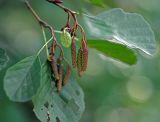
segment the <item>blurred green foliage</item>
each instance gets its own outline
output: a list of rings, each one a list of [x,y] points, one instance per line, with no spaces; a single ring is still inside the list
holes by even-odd
[[[90,50],[89,67],[84,77],[79,79],[79,82],[84,90],[85,95],[86,109],[80,121],[81,122],[160,122],[160,115],[159,117],[160,110],[159,100],[160,94],[160,74],[160,55],[159,51],[154,57],[148,58],[144,53],[144,56],[138,56],[138,63],[133,66],[127,66],[123,64],[106,57],[94,50]],[[14,121],[19,122],[34,122],[38,121],[32,111],[33,107],[28,103],[20,105],[9,101],[5,95],[3,89],[3,77],[7,68],[24,57],[36,53],[43,43],[42,34],[38,25],[32,16],[27,10],[22,2],[18,1],[12,1],[0,0],[0,47],[6,50],[10,58],[9,65],[5,69],[0,72],[0,122],[10,122]],[[75,10],[80,11],[86,10],[91,13],[96,14],[104,10],[119,7],[129,12],[136,12],[141,14],[151,25],[155,33],[157,42],[157,46],[159,46],[160,34],[160,1],[158,0],[121,0],[104,0],[105,7],[96,6],[90,3],[77,0],[65,0],[65,5]],[[38,0],[36,1],[31,1],[35,9],[40,15],[43,18],[53,25],[55,29],[60,28],[64,24],[64,20],[66,17],[62,11],[51,5],[45,2],[45,0]]]

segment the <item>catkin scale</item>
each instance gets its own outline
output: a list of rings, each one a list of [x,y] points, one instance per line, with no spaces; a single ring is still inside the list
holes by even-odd
[[[82,49],[81,47],[78,51],[77,58],[77,66],[78,74],[81,78],[83,72],[82,69]]]
[[[51,60],[51,64],[54,75],[55,79],[58,80],[59,80],[59,77],[57,65],[55,58],[52,56],[53,57],[49,60]]]
[[[88,63],[88,49],[85,47],[83,47],[82,52],[82,71],[86,71]]]
[[[62,87],[63,71],[63,67],[61,63],[59,66],[58,72],[59,74],[59,80],[57,82],[57,89],[60,94]]]
[[[77,64],[76,62],[77,58],[76,51],[76,43],[74,37],[73,37],[71,45],[71,50],[72,64],[73,68],[76,68]]]
[[[64,85],[66,85],[70,79],[71,73],[71,68],[69,64],[68,63],[66,74],[64,75],[63,84]]]

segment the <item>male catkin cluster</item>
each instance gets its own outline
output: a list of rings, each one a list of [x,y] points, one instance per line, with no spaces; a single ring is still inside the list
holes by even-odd
[[[88,63],[88,49],[86,39],[84,33],[82,33],[82,40],[80,42],[80,46],[78,50],[78,53],[76,49],[79,46],[76,46],[76,39],[75,41],[76,36],[75,35],[77,34],[72,34],[72,37],[71,37],[69,32],[65,31],[68,29],[64,28],[63,32],[62,30],[61,39],[61,43],[64,47],[69,48],[71,44],[71,50],[72,64],[73,68],[77,68],[78,74],[80,76],[82,76],[83,72],[86,71]]]
[[[61,5],[63,1],[61,0],[47,0],[47,1],[56,5],[61,8],[67,13],[68,17],[66,25],[61,29],[61,33],[60,37],[61,41],[61,45],[59,44],[55,36],[54,31],[52,27],[49,28],[53,37],[53,42],[51,47],[50,58],[49,58],[52,70],[53,75],[54,77],[54,81],[56,81],[57,87],[58,92],[60,92],[62,88],[62,86],[67,84],[70,79],[71,75],[71,72],[72,68],[77,68],[78,75],[81,76],[82,76],[85,71],[86,71],[88,63],[88,52],[87,41],[86,41],[84,29],[82,27],[78,22],[77,17],[78,14],[75,12]],[[70,67],[70,63],[67,62],[64,54],[63,48],[68,48],[66,49],[70,48],[71,52],[72,67],[71,66]],[[60,49],[60,54],[61,55],[57,56],[57,53]],[[78,33],[79,35],[78,30],[80,30],[81,34],[79,37]],[[77,39],[81,39],[81,41],[77,41]],[[73,21],[71,21],[71,19],[72,17]],[[57,48],[59,48],[59,49],[57,52]]]
[[[72,64],[73,68],[76,68],[77,65],[76,60],[77,59],[76,52],[76,42],[74,37],[72,40],[71,49]]]
[[[86,44],[83,43],[86,43],[82,41],[82,44],[79,50],[78,49],[77,60],[77,67],[79,76],[82,76],[83,72],[86,71],[88,63],[88,47],[87,49]]]
[[[51,65],[52,73],[53,73],[54,81],[56,81],[57,86],[57,90],[60,94],[61,89],[62,91],[62,86],[66,85],[70,79],[71,73],[71,68],[69,64],[63,59],[61,55],[57,58],[57,59],[56,61],[56,57],[52,55],[50,55],[49,61]],[[64,69],[64,65],[66,65],[66,70]]]

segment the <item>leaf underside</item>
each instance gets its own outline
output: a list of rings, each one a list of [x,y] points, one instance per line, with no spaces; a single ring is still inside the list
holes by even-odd
[[[108,40],[125,45],[126,45],[130,48],[135,48],[139,49],[147,54],[152,55],[156,52],[156,43],[154,34],[150,26],[141,15],[134,13],[128,13],[123,11],[122,9],[116,8],[117,9],[112,9],[108,11],[102,13],[97,16],[94,16],[84,15],[85,20],[87,28],[89,32],[91,37],[95,39],[95,38],[99,40]]]
[[[71,78],[71,79],[67,85],[62,88],[61,94],[58,94],[55,85],[54,81],[52,81],[50,73],[50,70],[47,64],[45,64],[42,69],[42,71],[41,76],[42,74],[41,84],[39,89],[36,95],[33,97],[34,111],[36,115],[42,122],[46,122],[47,120],[47,112],[49,113],[50,121],[53,122],[77,122],[80,118],[83,112],[85,107],[84,104],[84,95],[82,90],[75,80],[76,79]]]

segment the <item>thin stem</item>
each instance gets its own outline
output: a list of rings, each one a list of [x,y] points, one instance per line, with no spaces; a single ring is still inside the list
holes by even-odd
[[[72,16],[74,20],[74,25],[72,31],[73,29],[73,34],[75,34],[77,29],[78,22],[75,14],[73,13],[71,13]]]
[[[71,14],[74,20],[74,25],[72,31],[73,29],[73,35],[74,35],[77,29],[78,21],[77,22],[76,14],[79,14],[77,13],[76,12],[69,9],[60,4],[54,3],[56,5],[61,8],[66,12],[69,14]]]
[[[62,59],[64,59],[64,52],[62,48],[58,43],[57,45],[59,48],[61,52]]]
[[[57,33],[61,34],[63,32],[61,31],[55,30],[55,33]]]
[[[73,14],[78,14],[78,13],[67,8],[61,4],[59,4],[55,2],[52,0],[46,0],[49,2],[54,4],[62,9],[66,12],[69,12]]]
[[[41,26],[45,27],[43,28],[48,28],[51,32],[52,35],[55,42],[57,41],[55,37],[54,31],[53,27],[48,24],[47,22],[43,21],[33,9],[27,0],[25,0],[25,5],[27,6],[28,10],[30,10],[33,15],[36,19],[40,25]]]
[[[38,57],[41,52],[46,46],[51,40],[52,42],[53,37],[51,37],[42,47],[38,52],[37,55]]]
[[[86,48],[87,46],[87,44],[85,34],[83,27],[79,24],[78,25],[79,29],[80,28],[82,35],[82,43],[83,43]]]
[[[79,23],[78,25],[83,36],[83,39],[85,39],[85,33],[83,28]]]
[[[59,4],[55,2],[52,0],[46,0],[49,2],[54,4],[62,9],[67,13],[69,14],[68,17],[69,15],[68,21],[70,21],[70,14],[71,14],[74,20],[73,34],[74,35],[76,31],[78,22],[76,16],[76,14],[80,14],[76,12],[74,11],[73,11],[66,7],[61,4]]]
[[[56,39],[54,30],[52,26],[51,26],[46,22],[42,20],[41,19],[38,15],[33,9],[27,0],[25,0],[25,4],[27,7],[31,12],[36,19],[40,25],[41,26],[45,28],[48,28],[50,31],[53,38],[53,40],[51,48],[51,54],[53,54],[55,50],[57,41]],[[51,59],[53,56],[54,55],[51,55]]]
[[[47,43],[47,40],[45,32],[43,27],[42,26],[42,31],[45,44]],[[48,58],[49,56],[48,45],[44,46],[46,47],[46,52]]]
[[[61,29],[68,28],[70,31],[70,20],[71,16],[69,12],[68,13],[67,11],[68,15],[67,23],[64,28]]]
[[[40,18],[33,9],[30,4],[27,0],[23,1],[25,2],[25,4],[27,7],[31,12],[38,22],[42,21]]]

